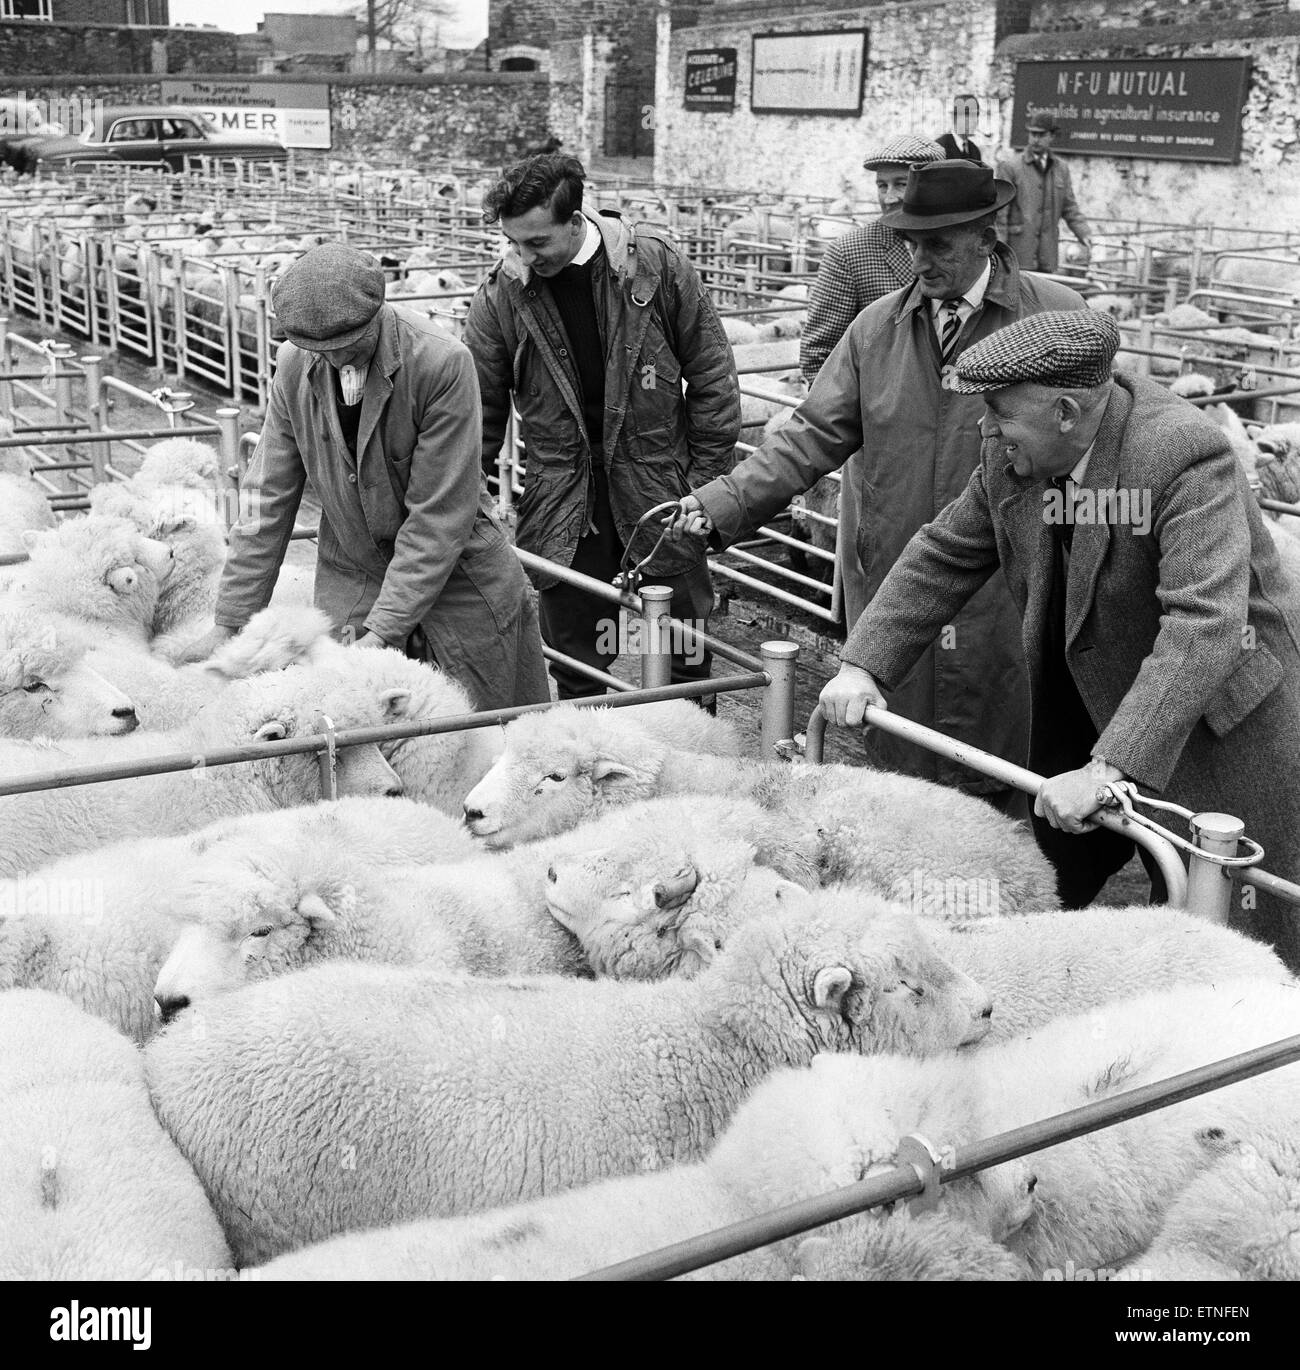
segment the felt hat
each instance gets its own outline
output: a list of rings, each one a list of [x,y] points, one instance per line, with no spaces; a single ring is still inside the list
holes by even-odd
[[[995,178],[991,167],[960,159],[946,159],[912,166],[902,203],[883,214],[879,223],[896,230],[919,231],[948,227],[972,221],[1002,208],[1016,195],[1016,187],[1009,182]]]

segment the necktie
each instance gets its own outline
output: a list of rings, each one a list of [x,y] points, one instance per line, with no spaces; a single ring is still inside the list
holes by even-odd
[[[946,361],[960,331],[961,323],[959,312],[960,298],[943,300],[943,324],[940,342],[942,358]]]
[[[1073,503],[1068,476],[1059,476],[1052,479],[1052,484],[1061,494],[1061,506],[1064,516],[1064,521],[1054,526],[1054,532],[1066,555],[1072,550],[1073,520]]]

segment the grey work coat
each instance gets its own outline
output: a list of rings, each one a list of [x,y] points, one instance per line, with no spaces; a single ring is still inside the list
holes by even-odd
[[[941,357],[927,302],[915,284],[874,302],[858,316],[822,366],[810,393],[782,429],[730,474],[696,491],[724,546],[748,534],[862,447],[862,502],[858,512],[857,546],[869,597],[874,594],[913,533],[960,495],[979,459],[982,396],[957,394],[942,385]],[[889,704],[897,713],[1022,765],[1027,760],[1028,702],[1017,613],[1003,586],[983,589],[954,621],[937,648],[929,648],[895,690]],[[1083,300],[1066,286],[1022,274],[1003,246],[981,307],[962,327],[957,352],[1020,318],[1042,310],[1083,308]],[[981,793],[1004,788],[930,752],[881,734],[869,733],[868,751],[874,764]]]
[[[998,215],[998,236],[1011,248],[1023,269],[1056,273],[1059,263],[1059,224],[1063,218],[1080,242],[1091,239],[1091,227],[1076,202],[1068,168],[1062,160],[1050,153],[1045,173],[1037,170],[1027,152],[998,163],[995,175],[1016,185],[1017,195]]]
[[[604,253],[595,259],[592,286],[606,360],[603,455],[616,531],[626,546],[638,519],[654,505],[675,499],[732,467],[740,426],[740,400],[733,353],[696,270],[674,246],[652,229],[630,225],[612,210],[590,216],[600,232]],[[547,288],[511,254],[491,273],[472,300],[464,337],[477,366],[483,405],[482,459],[486,470],[495,467],[513,397],[522,425],[527,461],[516,532],[519,547],[566,566],[571,564],[579,540],[590,525],[594,503],[593,455],[584,420],[581,384],[561,318]],[[690,541],[663,543],[648,568],[649,574],[675,575],[699,564],[704,552]],[[650,552],[659,527],[637,539],[640,556]]]
[[[314,598],[337,628],[366,629],[401,650],[419,626],[440,666],[464,685],[480,710],[549,700],[533,595],[491,506],[480,467],[481,418],[476,378],[469,352],[410,310],[384,305],[380,335],[364,388],[355,464],[342,437],[329,362],[317,353],[282,344],[260,442],[241,491],[241,518],[233,530],[216,608],[216,623],[238,629],[269,601],[308,478],[322,505]]]
[[[1235,814],[1265,850],[1264,868],[1293,881],[1300,879],[1300,779],[1293,760],[1300,750],[1300,588],[1287,577],[1242,471],[1222,431],[1181,400],[1151,382],[1120,374],[1116,381],[1083,479],[1082,497],[1098,516],[1088,523],[1076,516],[1066,586],[1065,619],[1066,662],[1099,737],[1092,750],[1143,787],[1194,810]],[[925,645],[999,566],[1022,621],[1035,730],[1053,728],[1054,701],[1045,695],[1043,662],[1053,558],[1046,482],[1020,479],[998,454],[981,461],[962,496],[914,538],[847,641],[843,656],[887,685],[901,678]],[[1252,907],[1238,908],[1234,921],[1277,946],[1293,969],[1300,968],[1300,924],[1281,901],[1256,890]]]

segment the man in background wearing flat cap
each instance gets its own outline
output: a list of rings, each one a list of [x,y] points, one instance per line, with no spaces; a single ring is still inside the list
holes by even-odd
[[[1032,697],[1031,768],[1047,776],[1035,804],[1035,835],[1056,866],[1063,905],[1081,908],[1131,855],[1131,843],[1109,831],[1083,834],[1102,783],[1125,779],[1195,811],[1236,815],[1266,851],[1265,868],[1294,882],[1300,875],[1300,781],[1292,760],[1300,747],[1300,621],[1295,594],[1225,434],[1189,404],[1148,380],[1110,371],[1120,336],[1111,317],[1085,310],[1040,313],[989,337],[957,360],[954,388],[985,396],[984,451],[963,495],[913,537],[844,646],[841,671],[823,690],[822,705],[837,724],[856,726],[950,619],[1000,568],[1022,618]],[[1282,902],[1250,886],[1234,921],[1277,947],[1292,969],[1300,969],[1300,927]]]
[[[269,603],[308,478],[322,502],[314,601],[359,648],[391,647],[435,662],[464,686],[479,710],[546,701],[549,693],[531,591],[492,509],[480,463],[481,412],[474,366],[467,349],[412,311],[385,303],[383,271],[373,257],[343,244],[327,244],[309,251],[286,271],[273,288],[272,308],[287,341],[281,346],[261,438],[241,491],[241,518],[233,529],[215,612],[217,629],[185,655],[198,661]]]
[[[1051,149],[1052,139],[1059,130],[1052,116],[1040,113],[1029,116],[1026,131],[1027,145],[1021,154],[998,162],[996,175],[1016,186],[1016,197],[999,213],[998,237],[1012,249],[1023,270],[1057,272],[1060,257],[1059,224],[1063,218],[1084,248],[1084,263],[1091,254],[1092,230],[1075,199],[1068,167]]]
[[[878,220],[853,229],[827,246],[810,292],[806,324],[800,337],[800,371],[810,388],[825,361],[859,313],[877,299],[911,285],[915,278],[911,253],[903,235]],[[864,469],[862,453],[857,451],[842,468],[837,551],[846,622],[852,624],[868,600],[866,573],[857,549],[858,513],[861,504]],[[883,214],[902,203],[911,166],[944,159],[940,146],[912,133],[893,136],[868,149],[862,166],[874,174],[877,197]]]
[[[866,572],[866,596],[873,596],[912,534],[961,494],[979,458],[981,402],[944,386],[953,364],[967,348],[1005,325],[1044,309],[1082,307],[1082,298],[1060,284],[1021,273],[1013,255],[995,240],[994,215],[1014,192],[985,166],[954,158],[912,167],[903,201],[880,220],[907,240],[917,281],[880,299],[861,312],[824,363],[809,394],[785,425],[736,469],[684,498],[674,532],[705,532],[723,547],[747,535],[862,447],[863,477],[856,548]],[[945,634],[938,648],[926,650],[894,695],[894,708],[902,715],[1022,765],[1026,758],[1028,701],[1017,613],[1005,586],[985,587]],[[871,763],[987,796],[1011,813],[1023,812],[1020,795],[947,759],[885,735],[867,736]]]

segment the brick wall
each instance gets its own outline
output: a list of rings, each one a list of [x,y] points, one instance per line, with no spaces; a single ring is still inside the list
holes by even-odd
[[[0,73],[40,74],[53,76],[69,73],[148,73],[154,70],[154,43],[160,41],[166,52],[166,70],[173,74],[191,72],[228,72],[237,70],[236,35],[217,30],[151,27],[123,27],[100,23],[75,24],[28,21],[0,21]]]
[[[985,0],[914,0],[789,15],[789,4],[767,2],[743,7],[718,2],[708,12],[708,24],[672,30],[656,111],[656,178],[675,184],[688,183],[701,187],[826,195],[863,194],[866,185],[860,157],[869,140],[905,129],[935,136],[947,127],[952,94],[964,90],[985,97],[1002,5]],[[862,117],[751,114],[752,34],[863,28],[870,30]],[[738,49],[736,105],[733,113],[698,113],[682,109],[686,50],[728,45]],[[981,98],[981,132],[994,133],[1000,125],[997,104]]]
[[[131,19],[166,27],[170,22],[168,0],[135,0],[134,6],[128,6],[128,0],[55,0],[52,7],[55,18],[61,23],[82,24],[92,23],[125,24]]]

